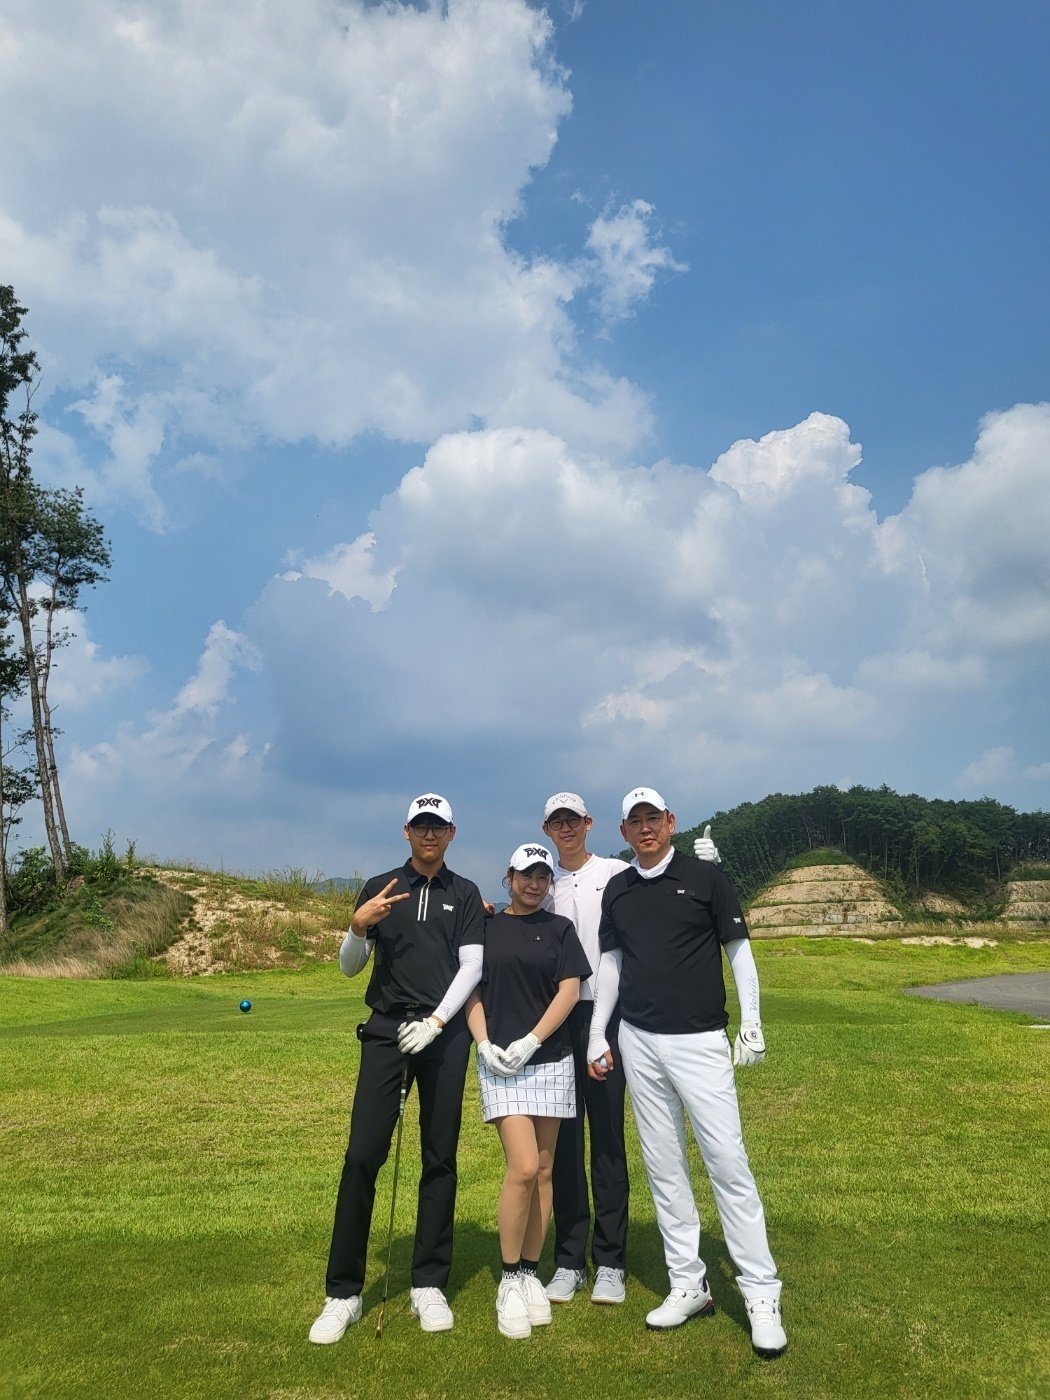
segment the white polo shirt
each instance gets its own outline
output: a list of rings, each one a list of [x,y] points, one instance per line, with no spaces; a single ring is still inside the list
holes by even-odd
[[[629,868],[625,861],[615,858],[607,858],[591,855],[586,864],[576,871],[565,870],[556,864],[552,896],[548,894],[545,904],[557,913],[571,920],[592,970],[596,973],[600,956],[600,946],[598,937],[603,892],[610,879],[619,872]],[[594,975],[581,982],[580,1001],[593,1001]]]

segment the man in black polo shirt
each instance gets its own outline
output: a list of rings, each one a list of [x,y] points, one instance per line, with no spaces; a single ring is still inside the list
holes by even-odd
[[[621,1016],[619,1046],[669,1271],[670,1295],[645,1319],[651,1328],[668,1329],[715,1309],[699,1252],[700,1222],[691,1187],[685,1149],[685,1116],[690,1120],[704,1160],[750,1322],[753,1347],[762,1357],[778,1356],[788,1345],[780,1314],[781,1285],[767,1242],[764,1214],[743,1144],[730,1049],[721,953],[727,954],[740,998],[742,1020],[734,1063],[744,1066],[760,1062],[766,1052],[759,1014],[758,980],[747,928],[735,891],[718,864],[676,852],[670,841],[677,825],[661,795],[649,787],[630,791],[623,801],[621,832],[636,854],[631,866],[611,878],[604,891],[599,936],[602,950],[588,1051],[589,1073],[601,1079],[615,1059],[605,1029],[618,997]]]
[[[361,1316],[367,1247],[378,1172],[388,1154],[398,1114],[402,1070],[407,1060],[409,1085],[418,1084],[422,1162],[412,1272],[411,1305],[424,1331],[448,1331],[454,1319],[444,1294],[450,1272],[457,1179],[456,1163],[464,1083],[471,1040],[461,1008],[481,977],[485,913],[477,886],[446,868],[443,855],[455,835],[452,810],[445,798],[430,792],[412,800],[404,829],[412,854],[405,864],[366,881],[339,954],[341,970],[351,977],[362,970],[374,948],[373,968],[365,999],[373,1014],[360,1030],[361,1058],[347,1150],[338,1192],[326,1283],[326,1304],[310,1330],[312,1343],[336,1343]]]

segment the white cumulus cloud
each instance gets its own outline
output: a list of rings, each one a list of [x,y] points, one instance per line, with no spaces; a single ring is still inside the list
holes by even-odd
[[[942,782],[973,787],[1009,771],[1007,745],[994,745],[961,776],[951,748],[985,732],[1012,686],[1046,682],[1046,655],[1002,629],[994,642],[957,629],[959,578],[990,579],[1005,618],[1025,605],[1030,574],[1012,568],[1015,548],[989,556],[989,542],[1005,539],[1029,490],[1030,432],[1041,433],[1041,418],[1021,405],[990,442],[985,425],[973,460],[941,480],[984,498],[984,520],[949,561],[941,520],[925,504],[923,480],[900,515],[880,523],[867,492],[849,480],[861,453],[843,422],[820,413],[756,442],[737,443],[707,471],[666,462],[641,467],[578,451],[553,434],[519,428],[444,436],[373,514],[368,535],[331,551],[328,567],[273,579],[246,622],[261,648],[283,720],[276,761],[295,767],[305,753],[297,735],[320,747],[333,780],[376,782],[382,774],[409,773],[430,743],[524,789],[583,774],[605,791],[648,776],[690,790],[765,791],[853,771],[861,782],[891,780],[913,746],[943,746]],[[291,679],[312,664],[318,683],[306,692]],[[382,612],[359,606],[378,578]],[[340,562],[347,566],[347,589],[332,587]]]
[[[610,324],[632,316],[638,306],[649,297],[658,275],[663,272],[686,272],[688,266],[676,261],[667,247],[654,238],[654,207],[645,200],[637,199],[620,207],[615,213],[600,216],[591,224],[586,245],[595,262],[594,277],[600,314]]]
[[[151,528],[165,528],[162,474],[206,447],[307,438],[339,446],[368,431],[417,442],[472,423],[541,425],[586,447],[631,447],[650,427],[646,396],[579,353],[569,305],[589,277],[580,260],[519,256],[506,239],[533,172],[547,162],[571,102],[564,73],[553,60],[549,17],[523,0],[453,0],[448,6],[237,0],[217,7],[199,0],[57,0],[45,10],[23,5],[0,56],[0,118],[8,146],[27,155],[9,163],[0,195],[0,262],[26,304],[47,371],[46,387],[67,386],[105,454],[90,478],[100,497],[127,502]],[[652,208],[640,201],[593,225],[590,240],[609,308],[623,314],[644,296],[658,271],[677,266],[651,233]]]
[[[1016,767],[1016,755],[1012,746],[1002,745],[986,751],[963,769],[958,778],[958,787],[968,793],[989,794],[1013,775]]]

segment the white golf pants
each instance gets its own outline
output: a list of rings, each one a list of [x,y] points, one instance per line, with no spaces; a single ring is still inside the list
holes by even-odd
[[[701,1227],[688,1170],[685,1119],[688,1113],[711,1183],[729,1251],[739,1271],[736,1281],[745,1300],[780,1297],[781,1287],[767,1241],[764,1213],[743,1143],[729,1042],[725,1031],[672,1035],[645,1032],[623,1021],[620,1030],[620,1048],[672,1288],[698,1289],[706,1271],[699,1253]]]

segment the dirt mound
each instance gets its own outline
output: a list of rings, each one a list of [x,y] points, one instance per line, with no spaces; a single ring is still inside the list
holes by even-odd
[[[955,897],[937,893],[927,892],[919,898],[918,903],[921,908],[931,913],[964,918],[968,916],[967,906]]]
[[[157,868],[151,872],[161,882],[188,895],[193,902],[192,912],[184,920],[178,937],[156,960],[165,962],[175,976],[206,975],[217,972],[298,966],[307,961],[328,961],[336,956],[349,919],[350,900],[338,894],[319,896],[300,883],[269,895],[259,892],[259,882],[204,870]]]
[[[874,931],[889,932],[903,924],[899,911],[889,903],[877,881],[859,867],[851,863],[809,866],[788,871],[753,899],[747,910],[748,924],[753,937],[797,935],[822,936],[838,934],[849,936]]]
[[[964,946],[975,948],[993,947],[998,946],[996,939],[977,936],[920,935],[901,938],[900,942],[905,945],[910,945],[930,947],[935,946]]]
[[[1006,925],[1015,927],[1050,926],[1050,879],[1015,879],[1007,882],[1007,901],[1001,920]]]

